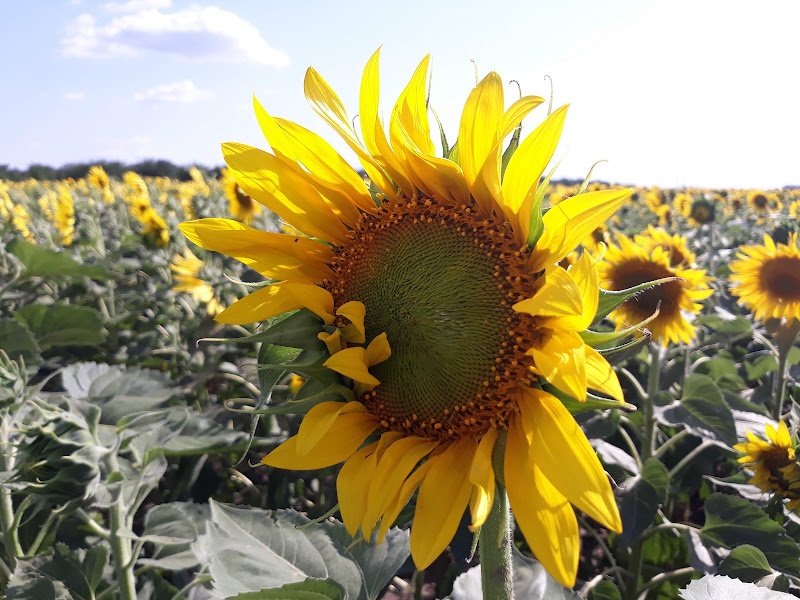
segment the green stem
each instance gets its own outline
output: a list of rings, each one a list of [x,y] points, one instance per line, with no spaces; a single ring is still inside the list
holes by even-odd
[[[654,416],[654,400],[655,396],[659,390],[661,365],[664,354],[660,346],[651,343],[650,352],[650,363],[649,367],[646,397],[643,398],[643,427],[642,446],[640,454],[642,462],[653,455],[655,426],[656,422]]]
[[[787,390],[788,356],[800,332],[800,320],[795,319],[788,322],[779,328],[775,336],[776,340],[776,345],[778,366],[773,381],[774,411],[773,416],[776,420],[781,419]]]
[[[20,544],[12,500],[11,491],[7,486],[0,484],[0,526],[2,530],[2,540],[12,571],[15,565],[15,559],[24,555]],[[10,472],[14,469],[15,455],[13,445],[9,443],[9,431],[6,419],[0,418],[0,472]]]
[[[480,530],[479,543],[482,586],[484,600],[513,600],[511,549],[512,538],[509,503],[503,486],[498,483],[491,512]]]
[[[121,496],[112,505],[109,512],[110,522],[110,541],[119,591],[119,600],[136,600],[135,582],[131,546],[130,540],[120,534],[131,532],[126,521],[125,510]]]

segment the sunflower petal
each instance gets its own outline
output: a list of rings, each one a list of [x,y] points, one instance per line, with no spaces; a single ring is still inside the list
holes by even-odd
[[[471,523],[469,527],[471,531],[475,531],[482,526],[488,516],[494,502],[495,486],[495,475],[492,463],[492,457],[497,437],[497,429],[490,428],[484,435],[479,443],[470,467],[469,480],[473,487],[472,495],[470,503],[471,515]]]
[[[621,532],[622,526],[616,502],[606,474],[597,456],[580,427],[570,413],[558,399],[541,390],[529,389],[520,403],[520,422],[531,440],[530,458],[549,480],[572,504],[603,525],[616,532]]]
[[[587,387],[597,390],[612,397],[620,402],[624,402],[623,392],[617,375],[610,364],[602,355],[589,345],[584,346],[585,352],[585,358]]]
[[[365,343],[365,331],[364,320],[366,313],[366,309],[363,303],[358,301],[349,301],[342,305],[336,312],[337,316],[342,316],[346,318],[350,321],[355,333],[346,339],[347,341],[355,343]]]
[[[360,402],[352,402],[346,403],[333,401],[319,403],[307,412],[302,421],[297,434],[297,454],[308,454],[330,430],[340,415],[358,412],[365,412],[365,408]]]
[[[301,454],[297,450],[297,436],[291,437],[263,458],[261,462],[266,465],[284,469],[303,470],[312,470],[324,468],[341,462],[353,455],[363,442],[379,425],[378,419],[374,416],[364,412],[340,415],[328,432],[310,452]]]
[[[509,428],[504,460],[504,475],[511,508],[522,533],[536,557],[553,577],[566,587],[572,588],[575,583],[578,563],[580,537],[574,511],[565,497],[558,491],[537,466],[530,461],[530,449],[518,417],[513,417]]]
[[[366,349],[366,353],[365,357],[367,363],[370,367],[385,361],[391,356],[391,350],[386,333],[382,333],[372,339]]]
[[[428,567],[447,546],[452,539],[469,499],[471,485],[468,478],[470,464],[474,455],[475,445],[472,440],[461,440],[453,443],[441,453],[430,458],[431,467],[421,486],[417,502],[410,538],[411,553],[415,564],[420,570]]]
[[[402,510],[408,503],[411,497],[420,485],[427,475],[432,464],[430,460],[424,463],[411,474],[403,484],[400,491],[390,504],[388,509],[384,512],[378,532],[377,543],[381,543],[392,524],[396,521]]]
[[[374,386],[381,384],[379,380],[369,373],[366,361],[365,349],[362,347],[351,347],[340,351],[332,356],[323,363],[324,366],[351,379],[356,382]]]
[[[578,334],[572,331],[555,330],[546,342],[540,347],[532,347],[528,352],[532,355],[536,368],[548,381],[580,402],[585,401],[586,397],[585,344]]]
[[[377,442],[358,449],[345,463],[336,479],[337,494],[340,512],[345,528],[351,537],[355,537],[360,525],[362,516],[366,508],[369,484],[374,474],[376,464],[375,453]]]
[[[229,324],[241,324],[261,321],[288,311],[302,308],[306,308],[318,315],[328,325],[333,322],[333,299],[328,291],[315,285],[284,282],[265,287],[253,292],[231,305],[216,317],[217,322]]]

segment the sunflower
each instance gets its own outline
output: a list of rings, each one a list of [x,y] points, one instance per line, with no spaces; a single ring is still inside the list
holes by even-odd
[[[340,400],[318,403],[304,417],[298,433],[267,455],[262,463],[285,469],[318,469],[344,462],[337,480],[341,516],[350,535],[382,539],[412,495],[419,491],[411,531],[411,553],[417,568],[426,568],[447,546],[468,506],[473,530],[484,524],[494,500],[496,476],[504,482],[516,521],[537,558],[563,585],[574,585],[578,559],[579,531],[572,504],[609,528],[620,532],[621,522],[607,476],[582,431],[560,400],[541,388],[550,385],[583,402],[589,388],[621,401],[621,387],[609,363],[578,335],[595,319],[599,292],[594,259],[586,252],[569,271],[556,265],[625,201],[627,189],[579,193],[540,215],[546,183],[539,183],[560,137],[567,106],[555,110],[519,144],[501,176],[500,163],[503,141],[543,99],[525,95],[506,109],[500,75],[490,72],[470,93],[462,114],[456,153],[437,158],[429,129],[426,86],[429,58],[425,56],[392,111],[387,135],[379,119],[378,51],[370,58],[362,77],[359,109],[361,132],[357,135],[338,95],[312,67],[306,73],[305,92],[314,109],[353,149],[377,192],[373,199],[361,176],[321,137],[294,123],[271,116],[256,102],[255,113],[274,154],[234,142],[222,145],[229,172],[247,194],[268,207],[306,236],[261,231],[228,219],[200,219],[180,226],[188,238],[202,247],[231,255],[278,283],[259,289],[227,308],[216,318],[223,323],[250,323],[302,308],[320,317],[320,336],[331,355],[323,364],[353,390]]]
[[[173,291],[189,293],[196,302],[205,304],[208,314],[216,316],[223,308],[217,299],[212,287],[199,276],[204,265],[203,261],[196,256],[187,247],[181,255],[177,255],[173,258],[170,268],[177,283],[172,287]]]
[[[111,191],[109,177],[101,165],[95,165],[90,168],[86,176],[88,183],[100,191],[102,196],[103,201],[107,204],[113,203],[114,197]]]
[[[627,301],[609,315],[620,329],[643,322],[658,311],[658,315],[647,324],[655,340],[666,347],[670,343],[689,343],[694,339],[695,329],[685,315],[697,315],[702,307],[698,302],[710,296],[714,291],[708,287],[709,279],[704,270],[673,264],[673,253],[671,248],[650,241],[651,246],[633,240],[620,233],[617,237],[618,246],[610,245],[600,265],[601,286],[610,290],[622,290],[653,280],[672,277],[680,278],[648,289]]]
[[[688,211],[685,215],[691,225],[697,227],[714,222],[716,211],[714,202],[703,195],[694,199],[688,207]]]
[[[765,428],[766,439],[759,438],[751,432],[746,433],[748,441],[734,445],[734,449],[743,454],[737,461],[748,466],[755,473],[749,482],[766,492],[770,491],[790,500],[787,507],[793,510],[800,510],[800,466],[797,462],[795,448],[785,422],[780,420],[777,429],[771,424],[767,424]]]
[[[663,227],[672,227],[673,221],[673,212],[672,208],[668,205],[662,205],[657,207],[656,214],[659,220],[659,225]]]
[[[800,200],[794,200],[789,206],[789,214],[792,219],[796,220],[800,219]]]
[[[772,237],[765,235],[763,246],[741,246],[736,260],[730,263],[731,274],[729,278],[731,285],[731,292],[740,298],[740,302],[749,308],[757,318],[763,321],[771,318],[780,319],[800,319],[800,251],[797,233],[790,233],[786,244],[776,244]]]
[[[583,247],[595,253],[601,249],[601,244],[608,245],[610,241],[610,235],[607,227],[603,223],[590,232],[590,233],[582,242]]]
[[[783,206],[779,198],[776,194],[755,190],[751,190],[747,196],[747,203],[756,214],[761,217],[774,212],[780,211]]]
[[[683,236],[676,234],[671,235],[663,229],[648,226],[648,229],[643,233],[634,236],[634,241],[648,252],[657,247],[663,248],[669,255],[670,267],[685,266],[690,266],[694,263],[696,258],[694,253],[689,249],[687,240]]]
[[[672,206],[678,214],[680,214],[686,217],[690,213],[692,201],[692,196],[687,193],[683,192],[678,192],[672,202]]]
[[[225,195],[229,202],[229,208],[230,212],[234,218],[246,224],[250,224],[255,216],[260,210],[260,205],[240,187],[236,180],[230,175],[227,169],[223,169],[221,181]]]
[[[169,242],[169,231],[166,223],[163,218],[159,215],[150,207],[142,215],[140,220],[143,226],[142,233],[144,237],[154,245],[162,248],[167,246]]]

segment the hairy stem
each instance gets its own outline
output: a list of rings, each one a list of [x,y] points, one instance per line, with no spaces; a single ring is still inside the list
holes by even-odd
[[[498,484],[495,494],[492,509],[486,521],[481,528],[479,543],[482,588],[484,600],[513,600],[511,551],[512,539],[509,503],[503,486]]]

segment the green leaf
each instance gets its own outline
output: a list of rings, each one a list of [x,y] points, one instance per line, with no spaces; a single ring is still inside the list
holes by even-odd
[[[709,439],[727,446],[731,446],[737,442],[736,424],[732,412],[724,400],[722,393],[710,377],[696,373],[689,376],[684,383],[683,395],[681,399],[665,407],[657,407],[656,412],[660,421],[671,426],[684,426],[690,431],[701,437]]]
[[[31,304],[19,309],[16,313],[15,318],[32,332],[42,350],[57,346],[90,346],[100,343],[104,337],[101,314],[95,309],[88,307],[63,304],[48,305],[40,304]]]
[[[715,493],[707,498],[704,506],[706,519],[701,531],[704,541],[730,549],[747,544],[760,549],[772,567],[790,574],[800,574],[800,546],[787,535],[783,527],[772,519],[762,510],[744,498],[719,493]]]
[[[317,335],[325,328],[324,323],[317,315],[307,310],[297,310],[277,317],[264,326],[263,330],[251,335],[237,338],[207,338],[202,341],[223,341],[229,343],[256,343],[273,344],[286,347],[313,350],[321,350],[325,349],[324,343],[318,339]]]
[[[0,349],[6,352],[12,360],[18,360],[22,358],[26,364],[35,364],[41,362],[40,349],[31,331],[23,325],[11,319],[0,319]]]
[[[729,555],[721,562],[718,572],[721,575],[727,575],[741,580],[747,582],[755,582],[773,572],[763,552],[754,546],[745,544],[732,549]]]
[[[600,321],[604,318],[612,311],[628,300],[640,293],[661,284],[679,280],[677,277],[668,277],[647,282],[622,290],[616,291],[600,289],[600,297],[597,311],[593,322],[596,323]]]
[[[511,158],[516,151],[519,145],[521,136],[522,124],[521,122],[515,129],[513,134],[507,146],[502,155],[501,164],[501,180],[504,175],[506,169]]]
[[[169,570],[181,570],[193,568],[199,564],[197,558],[190,546],[204,532],[209,513],[208,506],[186,502],[173,502],[154,506],[146,515],[144,521],[144,530],[140,538],[153,544],[155,549],[149,558],[139,558],[138,564]]]
[[[9,245],[9,251],[18,258],[24,267],[21,278],[36,277],[89,277],[100,280],[110,278],[109,274],[100,266],[81,265],[73,260],[65,253],[55,252],[21,239],[17,239]]]
[[[108,551],[104,546],[98,546],[93,550],[72,550],[64,544],[59,543],[54,546],[53,555],[39,556],[29,559],[18,560],[17,566],[7,588],[7,598],[17,600],[93,600],[102,582],[102,571],[106,566]]]
[[[264,589],[256,592],[246,592],[228,598],[228,600],[345,600],[346,596],[341,586],[332,579],[314,579],[310,578],[303,581],[284,585],[279,588]]]
[[[777,368],[777,360],[773,354],[766,354],[758,357],[752,361],[745,361],[744,364],[746,375],[748,380],[753,381],[759,380],[767,374],[776,370]]]
[[[636,542],[642,534],[652,523],[660,506],[666,499],[669,477],[666,467],[657,458],[649,457],[643,464],[640,474],[623,482],[620,503],[620,514],[622,519],[623,531],[619,536],[620,543],[626,546]]]
[[[364,585],[362,574],[356,562],[342,554],[342,548],[330,538],[324,527],[308,524],[310,520],[291,510],[266,511],[261,509],[228,506],[211,501],[211,517],[205,533],[198,538],[193,547],[200,563],[208,566],[216,593],[227,597],[246,592],[255,592],[305,580],[310,578],[335,580],[343,588],[347,598],[358,599]]]
[[[699,315],[696,321],[698,325],[704,325],[712,330],[712,334],[705,338],[704,342],[707,344],[724,343],[727,347],[738,341],[752,338],[753,330],[752,324],[747,318],[742,316],[731,318],[724,318],[718,315],[713,314]]]
[[[590,596],[590,600],[621,600],[622,597],[619,588],[612,582],[607,580],[601,582],[592,589]]]
[[[620,363],[639,354],[640,350],[649,344],[651,339],[651,335],[649,331],[644,331],[641,335],[630,341],[620,345],[609,348],[599,348],[598,351],[610,364],[615,365]]]

